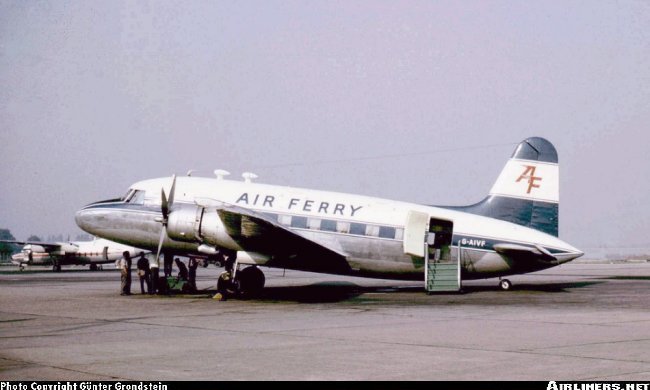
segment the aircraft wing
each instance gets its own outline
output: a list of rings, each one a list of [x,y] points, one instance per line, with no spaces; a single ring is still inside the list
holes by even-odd
[[[494,250],[501,255],[510,258],[530,258],[541,261],[551,263],[556,262],[557,258],[544,248],[538,245],[533,247],[506,243],[499,243],[494,245]]]
[[[0,240],[0,243],[4,243],[22,245],[22,246],[27,245],[38,245],[42,247],[47,251],[52,251],[60,249],[64,244],[62,243],[49,242],[29,241],[4,240]]]
[[[347,261],[347,254],[302,236],[292,231],[280,224],[270,216],[232,205],[217,206],[217,212],[225,227],[228,234],[246,251],[263,253],[272,257],[266,265],[279,267],[291,265],[292,268],[304,268],[313,270],[317,269],[323,272],[344,270],[349,269]]]

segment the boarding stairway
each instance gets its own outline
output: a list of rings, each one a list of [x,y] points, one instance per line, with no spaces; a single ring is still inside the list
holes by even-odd
[[[417,211],[408,211],[403,241],[404,253],[418,259],[424,259],[424,280],[427,293],[434,293],[457,292],[461,290],[461,261],[462,249],[459,242],[457,247],[453,247],[453,221],[436,218],[431,218],[428,214]]]
[[[449,259],[445,259],[439,255],[440,250],[434,250],[434,256],[429,257],[426,262],[425,285],[427,293],[450,292],[457,292],[461,289],[460,266],[457,255],[454,260],[450,255]]]

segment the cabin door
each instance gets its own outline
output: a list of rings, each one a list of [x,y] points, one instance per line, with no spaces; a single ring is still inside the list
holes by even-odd
[[[452,292],[459,291],[461,287],[460,268],[460,257],[458,252],[454,257],[452,253],[453,221],[431,218],[428,224],[425,247],[425,285],[427,292]]]

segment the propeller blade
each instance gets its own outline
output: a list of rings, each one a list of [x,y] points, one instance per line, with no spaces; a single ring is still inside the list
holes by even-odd
[[[176,175],[174,174],[172,178],[172,184],[168,200],[168,206],[170,209],[173,205],[175,191],[176,179]]]
[[[169,207],[168,202],[164,189],[161,189],[161,209],[163,217],[163,224],[165,224],[166,223],[169,211]]]
[[[158,265],[160,264],[159,260],[163,243],[165,237],[166,231],[166,227],[164,224],[161,228],[161,234],[160,238],[157,252],[156,257],[156,264]]]
[[[162,248],[163,243],[165,238],[168,219],[171,207],[173,203],[175,188],[176,180],[176,176],[174,173],[172,180],[172,185],[170,190],[169,199],[167,197],[163,187],[161,190],[161,205],[162,219],[160,222],[162,223],[161,232],[158,248],[156,256],[156,263],[159,264],[159,260]]]

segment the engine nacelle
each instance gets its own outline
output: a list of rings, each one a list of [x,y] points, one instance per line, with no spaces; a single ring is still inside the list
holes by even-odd
[[[171,211],[168,218],[167,235],[173,240],[185,242],[194,242],[204,244],[208,244],[213,246],[235,250],[242,250],[239,246],[230,236],[227,232],[225,227],[216,210],[194,205],[183,205]]]
[[[22,252],[23,257],[22,261],[27,263],[28,264],[33,264],[34,260],[33,253],[46,253],[46,251],[44,247],[39,245],[33,244],[28,244],[23,247]]]
[[[62,244],[56,251],[52,251],[51,254],[54,255],[62,256],[69,255],[76,253],[80,250],[77,246],[70,244]]]
[[[242,249],[228,233],[226,228],[216,210],[212,210],[204,209],[204,210],[200,227],[200,234],[202,241],[208,244],[224,248],[235,250],[240,250]]]
[[[44,247],[39,245],[33,244],[28,244],[23,247],[23,252],[40,253],[45,253],[46,251]]]
[[[264,265],[270,260],[270,256],[260,253],[255,252],[237,251],[237,259],[238,263],[242,264],[259,265]]]
[[[170,213],[168,219],[167,234],[172,240],[187,242],[200,242],[200,237],[199,233],[201,221],[201,217],[203,213],[203,208],[192,205],[180,205],[180,207],[176,208]]]

